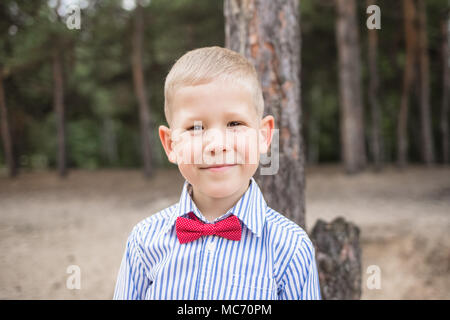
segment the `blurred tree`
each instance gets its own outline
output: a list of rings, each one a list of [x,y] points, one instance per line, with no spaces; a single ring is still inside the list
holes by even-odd
[[[442,89],[443,87],[441,112],[440,125],[442,140],[442,154],[444,164],[448,164],[450,160],[449,159],[449,139],[450,135],[449,130],[449,105],[450,83],[450,10],[446,10],[448,11],[442,22],[441,26],[442,34]]]
[[[153,171],[151,149],[151,120],[150,118],[147,89],[145,84],[144,69],[142,65],[143,61],[142,62],[144,31],[144,10],[140,1],[137,1],[137,5],[134,11],[133,23],[132,46],[132,65],[134,86],[139,106],[139,116],[140,130],[141,146],[145,176],[148,177],[152,176]]]
[[[359,34],[356,12],[356,4],[355,0],[336,0],[337,11],[336,30],[336,37],[338,50],[339,64],[339,85],[341,128],[341,155],[343,163],[347,173],[355,173],[363,169],[366,164],[364,125],[363,109],[361,87],[361,70]]]
[[[409,93],[411,85],[418,81],[419,92],[420,128],[420,148],[422,160],[425,164],[429,165],[433,164],[435,160],[434,151],[434,146],[431,123],[430,86],[428,43],[426,9],[425,3],[421,0],[404,0],[403,3],[405,30],[406,54],[407,55],[404,74],[402,97],[398,121],[398,164],[403,167],[407,162],[408,142],[407,131],[409,102]],[[416,61],[418,65],[417,69]]]
[[[224,0],[225,26],[225,42],[227,47],[244,55],[253,63],[260,77],[265,103],[265,114],[272,114],[275,119],[275,126],[279,131],[279,136],[274,135],[273,146],[279,144],[279,163],[283,164],[275,175],[260,175],[258,171],[255,177],[260,185],[267,201],[275,210],[282,212],[301,226],[305,226],[304,179],[304,154],[301,134],[300,75],[300,43],[299,4],[298,0],[252,0],[246,1]]]
[[[376,170],[381,169],[382,161],[382,142],[380,134],[380,123],[381,119],[379,101],[378,103],[379,87],[378,59],[378,29],[368,29],[368,46],[367,50],[368,54],[369,81],[368,92],[368,97],[371,117],[370,146],[374,165]],[[377,1],[375,0],[366,0],[367,8],[371,5],[376,5]]]
[[[54,39],[55,43],[52,51],[52,55],[53,87],[53,97],[54,111],[56,116],[58,148],[57,164],[58,168],[58,172],[61,177],[67,176],[66,151],[66,132],[65,125],[66,127],[64,96],[64,84],[63,73],[62,48],[60,40],[57,35]]]
[[[401,96],[401,100],[398,118],[397,135],[397,161],[399,166],[402,167],[406,165],[408,160],[407,154],[408,150],[408,140],[407,129],[409,106],[409,98],[411,86],[416,74],[415,70],[417,43],[417,37],[415,28],[416,8],[413,0],[403,0],[404,30],[405,30],[406,58],[403,79],[403,84]]]
[[[417,24],[418,28],[419,48],[418,56],[419,54],[420,76],[420,108],[421,130],[421,149],[422,159],[425,164],[429,165],[433,164],[435,160],[434,151],[434,145],[432,133],[431,122],[430,90],[429,60],[428,47],[427,22],[427,9],[424,0],[418,0],[417,8],[418,10],[418,22]]]
[[[17,167],[14,158],[12,146],[12,141],[9,122],[8,111],[6,104],[5,93],[4,89],[3,80],[4,74],[2,65],[0,65],[0,106],[1,128],[2,140],[5,152],[6,164],[8,168],[8,173],[9,177],[13,177],[17,175]]]
[[[60,177],[64,177],[68,174],[67,153],[66,120],[65,85],[66,71],[66,65],[64,57],[71,57],[74,46],[74,34],[69,30],[66,19],[71,8],[61,0],[57,0],[53,8],[54,12],[54,22],[48,25],[47,35],[44,44],[52,49],[47,57],[51,60],[53,84],[53,107],[55,115],[57,142],[57,169]]]

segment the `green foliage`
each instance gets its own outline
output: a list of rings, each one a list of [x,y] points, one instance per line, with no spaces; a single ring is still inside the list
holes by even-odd
[[[67,143],[69,154],[70,163],[79,168],[94,169],[99,167],[100,151],[100,143],[99,138],[100,136],[97,123],[91,119],[79,119],[81,120],[69,122],[67,133],[68,140]]]
[[[28,151],[29,159],[42,159],[38,167],[42,168],[46,168],[55,164],[55,157],[57,150],[57,139],[55,133],[56,131],[55,118],[53,113],[47,115],[44,121],[31,121],[28,125]],[[30,165],[33,169],[35,161],[30,160]]]

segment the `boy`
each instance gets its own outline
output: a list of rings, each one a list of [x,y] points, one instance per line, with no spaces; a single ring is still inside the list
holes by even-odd
[[[258,167],[260,154],[266,153],[270,145],[274,128],[274,118],[269,115],[262,118],[264,105],[261,88],[254,68],[241,54],[219,47],[207,47],[188,52],[176,62],[167,76],[165,84],[165,115],[170,128],[160,125],[159,135],[169,161],[177,165],[185,181],[179,202],[153,215],[137,224],[129,236],[115,288],[114,299],[321,299],[313,245],[303,229],[279,213],[268,207],[253,176]]]

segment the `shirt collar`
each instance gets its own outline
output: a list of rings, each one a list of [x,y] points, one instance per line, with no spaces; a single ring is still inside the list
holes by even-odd
[[[223,215],[215,220],[214,222],[221,220],[233,214],[239,218],[247,228],[251,230],[257,237],[261,236],[263,227],[265,222],[265,216],[267,204],[259,187],[253,177],[251,177],[248,189],[246,191],[236,204]],[[191,197],[192,187],[188,181],[185,181],[181,195],[180,200],[170,216],[169,220],[163,232],[166,232],[170,230],[174,224],[177,218],[186,215],[192,211],[198,218],[204,222],[208,222],[206,220],[197,207]]]

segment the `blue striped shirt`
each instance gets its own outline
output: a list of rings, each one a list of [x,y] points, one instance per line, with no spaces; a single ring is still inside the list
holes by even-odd
[[[114,299],[167,299],[178,300],[207,299],[211,300],[222,299],[246,300],[257,299],[321,299],[314,247],[305,231],[293,222],[274,210],[268,207],[255,180],[251,178],[248,189],[236,204],[225,214],[214,221],[219,221],[234,213],[240,220],[242,225],[242,237],[239,242],[216,236],[204,236],[197,240],[180,245],[176,235],[175,224],[177,217],[187,217],[189,212],[193,212],[203,222],[208,223],[191,198],[191,185],[185,181],[179,202],[143,220],[134,227],[128,238],[124,255],[121,263],[114,294]]]

